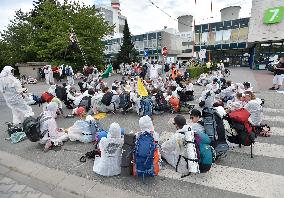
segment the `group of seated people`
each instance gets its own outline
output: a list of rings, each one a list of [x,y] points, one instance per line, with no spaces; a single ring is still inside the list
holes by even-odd
[[[135,109],[139,113],[139,102],[144,99],[138,95],[137,88],[138,77],[134,77],[124,78],[120,81],[115,80],[110,89],[101,78],[91,82],[85,81],[83,82],[86,89],[81,92],[76,90],[76,88],[68,85],[63,85],[65,92],[65,99],[58,98],[58,85],[51,85],[47,92],[54,96],[52,100],[44,105],[43,117],[48,118],[41,127],[42,131],[48,130],[48,132],[40,142],[45,145],[45,152],[53,147],[62,145],[63,142],[68,140],[88,143],[96,141],[101,155],[95,159],[93,171],[101,175],[110,176],[120,174],[120,168],[121,148],[123,144],[123,136],[121,127],[116,123],[111,124],[109,129],[102,138],[98,138],[98,133],[102,132],[102,128],[92,115],[101,112],[115,112],[120,109],[125,110]],[[142,131],[149,130],[154,136],[161,146],[159,151],[162,159],[164,159],[179,172],[183,174],[192,173],[206,172],[210,169],[213,162],[213,157],[204,154],[204,161],[200,160],[196,161],[198,155],[202,155],[202,152],[208,152],[208,146],[211,142],[210,138],[206,135],[202,120],[202,111],[196,108],[190,111],[190,123],[187,123],[185,116],[177,115],[174,119],[174,123],[177,131],[164,141],[160,142],[159,136],[163,136],[163,133],[154,132],[154,127],[151,118],[147,115],[140,118],[139,125]],[[262,124],[263,114],[262,107],[263,101],[255,96],[252,88],[249,82],[239,83],[235,83],[227,81],[216,73],[214,73],[206,79],[205,88],[199,99],[199,106],[202,108],[216,108],[219,114],[223,117],[228,113],[244,107],[250,114],[249,122],[254,126],[258,126]],[[169,106],[172,98],[177,98],[180,103],[189,101],[189,96],[193,96],[194,88],[192,81],[183,82],[174,80],[169,78],[164,79],[160,78],[156,81],[143,81],[143,85],[149,92],[149,97],[153,102],[153,108],[159,104],[157,95],[161,93],[162,96]],[[63,103],[74,109],[72,113],[80,118],[66,131],[58,128],[55,120],[58,115],[62,115]],[[187,141],[194,141],[195,132],[201,137],[201,148],[196,148],[194,144],[190,144],[184,148],[184,139],[187,138]],[[129,103],[126,108],[121,106],[124,94],[128,97]],[[194,160],[188,161],[180,158],[181,153],[188,158]],[[113,146],[112,153],[108,153],[110,143]],[[164,111],[156,107],[156,111]],[[268,136],[267,132],[264,136]]]

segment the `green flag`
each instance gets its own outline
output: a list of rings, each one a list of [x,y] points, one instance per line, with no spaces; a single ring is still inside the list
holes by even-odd
[[[108,78],[110,73],[112,73],[113,69],[111,64],[110,64],[107,69],[106,69],[102,75],[102,78]]]

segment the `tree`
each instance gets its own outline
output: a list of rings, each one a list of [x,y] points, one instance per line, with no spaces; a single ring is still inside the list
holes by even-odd
[[[95,8],[91,6],[81,5],[75,2],[69,3],[65,0],[62,4],[57,0],[39,0],[34,3],[34,7],[31,12],[25,13],[20,10],[16,12],[15,18],[11,21],[7,29],[2,34],[2,42],[6,44],[8,50],[11,55],[12,59],[10,63],[14,64],[18,62],[39,61],[46,61],[55,64],[65,63],[76,66],[83,66],[85,62],[81,52],[84,52],[88,64],[99,64],[103,62],[103,55],[104,45],[101,39],[113,30],[101,16],[97,15]],[[75,32],[80,45],[77,43],[76,47],[71,47],[70,36],[71,31]]]
[[[128,25],[127,20],[125,20],[125,24],[123,32],[123,43],[121,47],[120,51],[117,56],[117,60],[118,64],[123,63],[127,63],[136,62],[139,60],[138,57],[139,53],[137,51],[134,47]]]

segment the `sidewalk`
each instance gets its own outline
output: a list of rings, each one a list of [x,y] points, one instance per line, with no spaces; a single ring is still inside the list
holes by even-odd
[[[118,189],[105,185],[101,184],[97,181],[87,179],[73,175],[68,174],[62,171],[55,170],[31,161],[27,160],[15,155],[2,151],[0,151],[0,197],[2,198],[6,197],[13,198],[75,198],[105,198],[109,197],[124,198],[133,198],[144,197],[131,192]]]
[[[6,177],[1,174],[0,175],[0,197],[3,198],[26,198],[54,198],[50,196],[32,188],[29,186],[20,184],[20,183],[10,178]],[[3,167],[0,168],[2,171],[3,169]]]

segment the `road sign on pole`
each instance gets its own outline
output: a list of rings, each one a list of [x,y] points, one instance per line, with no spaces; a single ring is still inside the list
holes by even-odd
[[[163,47],[162,52],[163,57],[167,57],[168,53],[168,51],[167,47]]]

